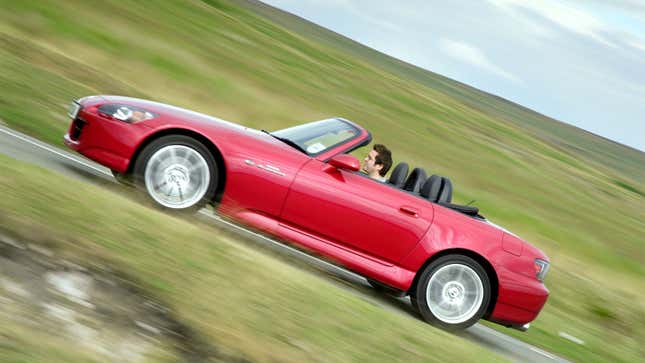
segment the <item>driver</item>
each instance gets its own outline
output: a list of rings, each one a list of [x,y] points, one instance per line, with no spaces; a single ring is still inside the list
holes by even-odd
[[[391,152],[388,148],[381,144],[375,144],[372,149],[365,158],[362,170],[370,177],[381,182],[386,182],[385,176],[389,170],[392,164]]]

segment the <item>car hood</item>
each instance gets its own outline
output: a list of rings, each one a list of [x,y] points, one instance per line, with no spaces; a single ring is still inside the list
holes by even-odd
[[[293,148],[278,140],[265,132],[201,113],[175,106],[153,101],[129,97],[109,95],[100,95],[87,97],[81,100],[84,104],[87,100],[92,103],[112,103],[139,107],[159,115],[153,119],[141,122],[153,129],[161,129],[178,127],[196,130],[211,130],[213,134],[217,134],[221,137],[242,136],[254,139],[256,141],[291,152],[298,152]]]
[[[192,122],[196,122],[215,123],[235,129],[246,129],[245,127],[225,120],[194,111],[175,106],[153,101],[129,97],[106,95],[102,95],[98,96],[91,96],[99,98],[106,103],[112,103],[135,106],[158,114],[160,119],[168,119],[189,120]]]

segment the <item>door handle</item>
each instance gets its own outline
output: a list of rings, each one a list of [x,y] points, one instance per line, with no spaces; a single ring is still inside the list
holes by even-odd
[[[420,217],[419,216],[418,210],[412,207],[406,206],[401,206],[400,209],[403,213],[410,215],[416,218]]]

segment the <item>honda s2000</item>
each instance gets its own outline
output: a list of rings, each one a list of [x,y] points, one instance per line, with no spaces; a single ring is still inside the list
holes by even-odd
[[[348,153],[371,142],[371,133],[357,124],[339,117],[308,123],[273,132],[255,130],[202,114],[155,102],[117,96],[90,96],[74,102],[69,112],[73,122],[64,138],[67,146],[112,170],[117,178],[130,178],[160,207],[170,210],[193,211],[210,202],[218,213],[330,258],[365,277],[375,287],[392,289],[410,296],[412,304],[426,321],[449,330],[464,329],[482,318],[523,330],[534,320],[547,300],[548,291],[543,282],[549,266],[549,260],[541,251],[483,217],[475,207],[453,204],[451,179],[436,175],[428,177],[422,168],[414,168],[409,174],[406,162],[398,164],[385,184],[359,173],[360,161]]]

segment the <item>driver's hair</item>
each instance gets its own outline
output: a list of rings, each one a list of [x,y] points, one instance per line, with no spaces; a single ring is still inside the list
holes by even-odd
[[[372,149],[377,152],[375,159],[375,164],[379,164],[383,166],[379,173],[382,177],[386,175],[392,165],[392,161],[391,152],[388,148],[381,144],[375,144]]]

